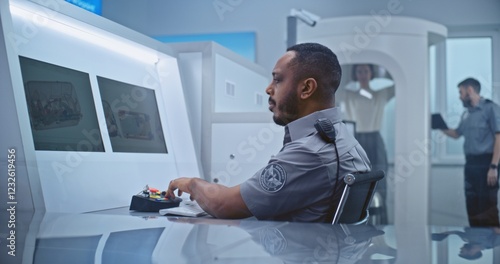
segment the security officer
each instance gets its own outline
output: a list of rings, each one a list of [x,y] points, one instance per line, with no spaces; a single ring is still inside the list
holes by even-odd
[[[499,187],[498,180],[500,153],[500,107],[492,101],[485,99],[479,95],[481,87],[478,80],[471,78],[467,78],[458,84],[460,99],[467,109],[464,113],[457,129],[448,129],[442,130],[445,134],[453,138],[457,138],[463,135],[465,139],[464,144],[464,151],[466,158],[466,162],[464,170],[464,182],[467,212],[470,226],[499,226],[499,220],[497,204],[497,195]]]
[[[340,109],[335,107],[334,96],[341,80],[341,69],[335,54],[327,47],[314,43],[305,43],[293,46],[278,60],[272,72],[273,80],[266,90],[269,97],[269,108],[276,124],[285,126],[285,140],[283,149],[263,168],[242,184],[232,187],[210,183],[198,178],[181,178],[171,181],[167,191],[170,196],[175,196],[173,191],[178,190],[178,195],[186,192],[207,212],[216,218],[243,218],[253,216],[259,219],[312,222],[324,222],[330,220],[333,206],[339,202],[342,177],[348,173],[370,171],[370,165],[366,153],[341,121]],[[322,138],[315,127],[315,123],[320,119],[327,122],[335,131],[335,144],[331,144]]]

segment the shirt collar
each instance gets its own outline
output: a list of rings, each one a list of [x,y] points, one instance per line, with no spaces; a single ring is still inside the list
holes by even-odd
[[[342,120],[341,116],[340,107],[335,107],[333,108],[329,108],[324,110],[318,111],[296,120],[287,124],[289,130],[290,136],[292,141],[306,136],[316,131],[314,125],[316,121],[321,118],[325,118],[330,119],[333,123],[337,123]]]
[[[477,105],[473,107],[469,107],[468,110],[471,111],[475,111],[476,109],[478,110],[482,109],[484,105],[486,102],[485,98],[481,97]]]
[[[481,97],[479,102],[477,106],[477,107],[482,108],[486,102],[486,99],[482,97]]]

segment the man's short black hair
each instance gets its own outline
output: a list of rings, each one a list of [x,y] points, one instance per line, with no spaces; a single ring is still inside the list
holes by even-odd
[[[479,81],[473,78],[468,78],[462,81],[458,84],[458,87],[462,86],[466,87],[470,86],[473,87],[473,88],[477,94],[479,94],[481,89],[481,86]]]
[[[289,63],[294,69],[295,81],[297,81],[308,78],[314,78],[318,84],[319,91],[326,96],[333,96],[335,93],[340,83],[342,73],[341,68],[336,55],[328,48],[318,43],[300,43],[302,44],[297,44],[288,48],[287,51],[295,51],[295,56]]]

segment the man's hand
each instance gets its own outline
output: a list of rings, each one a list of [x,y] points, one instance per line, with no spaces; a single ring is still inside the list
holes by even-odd
[[[452,138],[456,139],[460,137],[460,135],[455,131],[457,130],[451,129],[441,129],[442,132],[446,135]]]
[[[199,206],[209,214],[217,218],[244,218],[253,216],[244,202],[240,192],[240,186],[228,187],[219,184],[211,183],[199,178],[179,178],[171,181],[167,190],[167,196],[172,198],[176,197],[174,191],[177,190],[178,197],[185,193],[190,194],[190,200],[196,200]]]
[[[175,190],[178,190],[178,194],[177,196],[181,196],[183,192],[191,194],[191,189],[193,178],[177,178],[179,179],[172,180],[169,184],[167,191],[167,196],[172,198],[177,197],[174,193]]]
[[[489,169],[488,171],[487,178],[487,182],[489,186],[495,186],[497,182],[498,178],[498,170],[496,169]]]

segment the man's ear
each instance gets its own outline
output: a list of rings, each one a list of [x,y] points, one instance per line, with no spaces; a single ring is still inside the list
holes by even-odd
[[[473,87],[469,85],[470,86],[467,86],[465,90],[467,95],[471,96],[472,95],[476,92],[475,91]]]
[[[317,88],[317,83],[315,79],[313,78],[307,78],[302,82],[302,86],[300,92],[300,98],[302,99],[306,99],[312,96],[315,92]]]

